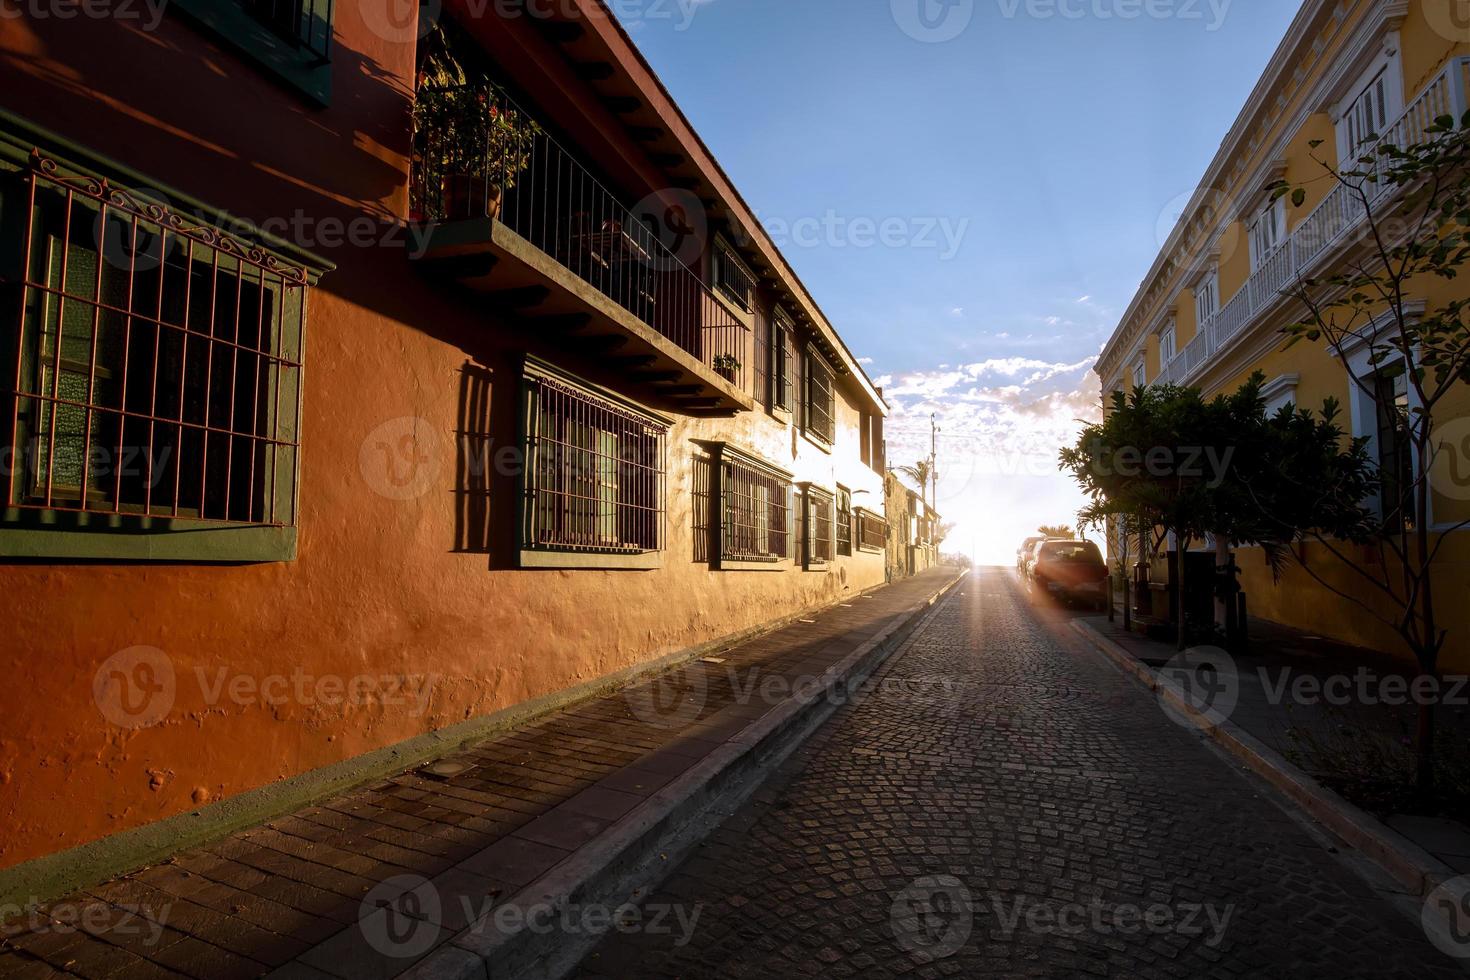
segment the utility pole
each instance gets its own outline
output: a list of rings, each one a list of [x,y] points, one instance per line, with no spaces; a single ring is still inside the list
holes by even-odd
[[[936,414],[931,414],[931,451],[929,468],[931,481],[930,505],[932,510],[937,510],[937,438],[939,431]]]

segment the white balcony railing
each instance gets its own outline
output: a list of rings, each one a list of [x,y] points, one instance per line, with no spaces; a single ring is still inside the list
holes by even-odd
[[[1184,384],[1196,378],[1215,354],[1244,332],[1300,278],[1313,274],[1329,254],[1361,224],[1366,214],[1364,202],[1354,189],[1339,182],[1315,209],[1257,267],[1240,290],[1215,315],[1200,325],[1195,336],[1161,371],[1156,383]],[[1452,59],[1384,133],[1380,140],[1404,147],[1422,141],[1428,128],[1440,117],[1448,115],[1459,121],[1467,110],[1467,92],[1470,88],[1470,56]],[[1374,206],[1386,200],[1393,188],[1391,184],[1370,184],[1369,203]]]

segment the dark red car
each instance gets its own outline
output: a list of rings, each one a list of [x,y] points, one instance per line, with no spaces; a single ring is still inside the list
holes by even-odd
[[[1049,540],[1036,544],[1030,568],[1030,578],[1036,588],[1065,600],[1083,600],[1101,611],[1106,607],[1108,568],[1096,544],[1090,542]]]

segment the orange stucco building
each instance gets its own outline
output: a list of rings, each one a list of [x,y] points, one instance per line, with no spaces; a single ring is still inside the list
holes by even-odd
[[[435,3],[417,24],[401,4],[261,4],[246,0],[181,0],[134,16],[0,17],[0,336],[5,351],[7,498],[0,534],[0,664],[0,875],[83,853],[102,871],[198,827],[234,826],[332,786],[407,764],[513,717],[884,582],[883,400],[615,20],[597,0],[548,5]]]

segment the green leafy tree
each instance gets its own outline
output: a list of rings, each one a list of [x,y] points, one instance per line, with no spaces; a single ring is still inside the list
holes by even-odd
[[[1040,534],[1053,538],[1070,539],[1074,537],[1074,532],[1072,527],[1068,525],[1042,525],[1037,529]]]
[[[1422,675],[1439,678],[1439,656],[1449,638],[1439,610],[1438,556],[1452,533],[1470,525],[1470,520],[1439,530],[1431,527],[1432,477],[1440,454],[1448,450],[1437,430],[1449,416],[1452,399],[1470,382],[1470,300],[1462,290],[1438,305],[1424,304],[1425,285],[1457,279],[1470,253],[1470,113],[1460,120],[1443,115],[1418,134],[1399,128],[1338,167],[1313,154],[1358,224],[1343,230],[1345,255],[1329,275],[1300,278],[1287,289],[1306,313],[1285,330],[1290,343],[1323,343],[1348,367],[1351,381],[1390,423],[1383,427],[1396,446],[1379,446],[1377,479],[1368,496],[1377,497],[1382,525],[1372,539],[1379,560],[1365,564],[1332,535],[1316,534],[1312,538],[1352,572],[1362,588],[1350,591],[1333,586],[1314,567],[1304,569],[1317,581],[1395,631],[1415,658]],[[1420,710],[1417,732],[1417,781],[1421,793],[1431,794],[1434,780],[1434,704]],[[1273,192],[1301,206],[1307,190],[1281,182]]]
[[[1175,537],[1181,556],[1187,552],[1190,541],[1205,535],[1210,523],[1213,490],[1205,466],[1198,465],[1212,434],[1209,405],[1202,400],[1197,390],[1172,386],[1138,387],[1130,394],[1117,392],[1103,422],[1084,426],[1075,445],[1063,449],[1059,457],[1064,470],[1070,471],[1090,500],[1078,518],[1085,526],[1123,515]],[[1187,646],[1184,563],[1179,561],[1175,584],[1179,650]]]

